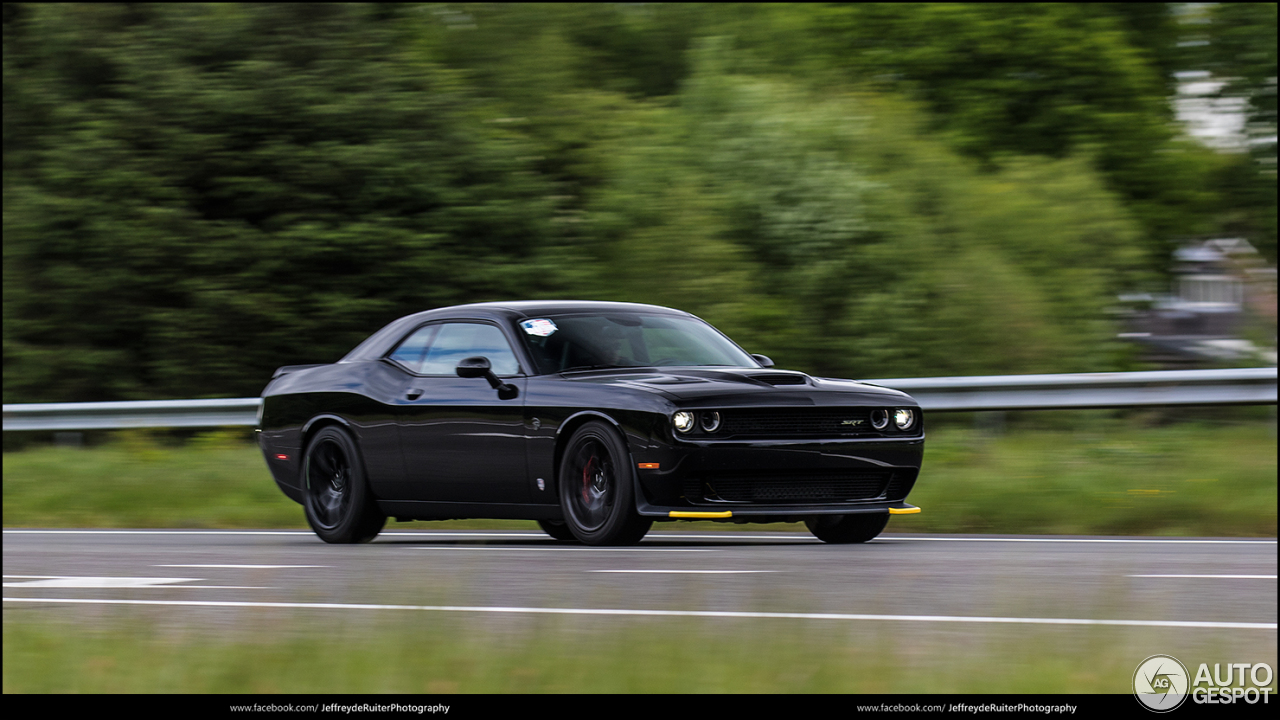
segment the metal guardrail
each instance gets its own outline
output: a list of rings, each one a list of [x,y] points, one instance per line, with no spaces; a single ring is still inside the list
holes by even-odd
[[[973,411],[1195,405],[1277,404],[1277,368],[1245,368],[1241,369],[1114,373],[879,379],[865,382],[908,392],[926,411]],[[38,431],[174,427],[256,426],[260,398],[85,403],[3,404],[3,431]]]
[[[257,413],[261,403],[260,397],[231,399],[134,401],[83,403],[3,404],[3,430],[49,431],[66,430],[115,429],[155,427],[190,427],[253,426],[257,424]]]
[[[1104,408],[1151,406],[1277,404],[1277,367],[1212,370],[1158,371],[1142,372],[886,379],[865,381],[906,392],[918,401],[923,409],[931,411],[1028,410],[1037,409]]]

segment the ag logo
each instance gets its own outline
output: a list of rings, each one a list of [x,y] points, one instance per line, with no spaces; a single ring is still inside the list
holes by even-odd
[[[1136,670],[1133,677],[1133,687],[1135,695],[1143,706],[1155,712],[1168,712],[1180,706],[1186,699],[1189,687],[1189,675],[1184,665],[1174,657],[1166,655],[1154,655],[1143,661]]]

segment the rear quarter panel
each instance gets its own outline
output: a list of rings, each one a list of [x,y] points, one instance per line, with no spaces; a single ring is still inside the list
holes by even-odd
[[[309,435],[327,424],[341,425],[353,434],[359,446],[368,480],[375,495],[387,484],[397,481],[404,473],[396,428],[395,408],[387,402],[400,392],[404,381],[403,374],[382,361],[363,361],[322,366],[285,375],[273,380],[263,392],[263,415],[261,423],[260,444],[274,479],[285,493],[297,501],[301,496],[300,464]]]

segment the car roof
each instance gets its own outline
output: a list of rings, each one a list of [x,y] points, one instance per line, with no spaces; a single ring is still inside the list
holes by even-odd
[[[687,315],[684,311],[656,305],[622,302],[566,300],[532,300],[528,301],[492,302],[467,304],[427,311],[427,313],[437,313],[447,311],[474,310],[490,310],[505,311],[524,316],[546,313],[585,312],[654,312]]]
[[[685,316],[692,317],[690,313],[662,306],[621,302],[569,300],[532,300],[528,301],[516,301],[475,303],[438,308],[408,315],[391,322],[365,340],[339,361],[346,362],[379,357],[389,349],[388,344],[396,341],[414,326],[433,320],[450,318],[467,319],[514,319],[571,313],[610,312],[641,312]]]

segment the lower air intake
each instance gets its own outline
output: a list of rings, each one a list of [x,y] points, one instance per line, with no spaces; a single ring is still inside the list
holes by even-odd
[[[763,472],[743,472],[693,479],[685,483],[685,498],[694,503],[737,502],[768,504],[793,503],[833,503],[875,499],[881,497],[889,484],[892,473],[885,471],[855,472],[841,471],[814,471],[781,473]]]

